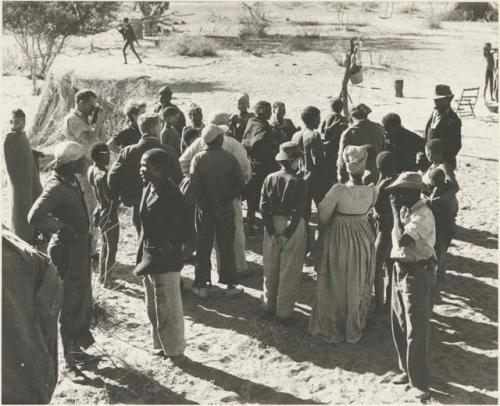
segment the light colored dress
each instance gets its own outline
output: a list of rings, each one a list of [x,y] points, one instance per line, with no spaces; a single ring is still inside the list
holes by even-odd
[[[376,188],[372,185],[335,184],[329,191],[319,205],[319,215],[322,226],[318,269],[317,294],[313,307],[309,327],[309,333],[322,338],[331,343],[356,343],[361,339],[369,306],[375,271],[375,235],[366,215],[376,200]]]

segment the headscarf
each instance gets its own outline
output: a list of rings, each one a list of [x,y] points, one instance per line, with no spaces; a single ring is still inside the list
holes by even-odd
[[[85,151],[82,145],[78,143],[71,141],[64,141],[57,144],[54,149],[54,159],[50,162],[49,166],[56,168],[69,163],[78,161],[85,156]]]
[[[343,158],[346,165],[347,172],[354,175],[358,175],[362,174],[365,170],[366,162],[368,154],[365,147],[359,146],[351,146],[346,147],[343,152]]]

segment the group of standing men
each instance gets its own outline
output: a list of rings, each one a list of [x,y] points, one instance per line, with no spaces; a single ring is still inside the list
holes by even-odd
[[[182,358],[185,347],[180,272],[186,262],[195,261],[195,277],[192,292],[203,299],[210,295],[211,253],[215,238],[218,257],[219,283],[226,285],[229,297],[239,294],[238,279],[246,272],[244,227],[241,200],[247,200],[247,234],[256,233],[256,211],[261,211],[264,228],[264,307],[286,324],[290,322],[300,274],[307,251],[314,252],[314,235],[308,232],[312,200],[318,206],[333,185],[347,180],[352,162],[346,166],[346,147],[357,146],[367,149],[362,183],[380,186],[384,180],[381,153],[389,151],[393,159],[392,183],[395,175],[427,168],[434,162],[427,151],[424,139],[402,127],[400,117],[392,112],[384,117],[382,126],[368,119],[371,109],[364,104],[353,106],[348,119],[342,115],[342,100],[332,99],[330,114],[321,122],[320,109],[309,105],[301,113],[304,129],[297,128],[286,116],[285,103],[259,101],[251,114],[248,94],[244,94],[237,100],[238,113],[231,115],[221,112],[214,112],[205,125],[201,108],[194,104],[189,106],[189,124],[180,108],[172,103],[172,90],[164,86],[154,113],[146,113],[146,104],[129,103],[124,110],[130,125],[109,140],[102,134],[105,115],[98,105],[96,93],[82,89],[75,95],[75,107],[64,120],[62,128],[66,140],[54,147],[53,171],[42,192],[38,175],[37,152],[31,150],[24,131],[24,113],[18,109],[12,113],[12,131],[5,140],[5,156],[13,190],[13,230],[31,243],[36,243],[34,230],[51,237],[47,250],[63,281],[65,293],[61,321],[61,331],[65,358],[70,369],[89,358],[85,351],[94,341],[90,329],[92,303],[90,258],[95,254],[91,232],[94,226],[102,237],[99,268],[102,283],[108,287],[115,262],[119,236],[118,205],[123,204],[133,209],[133,222],[140,238],[135,273],[144,277],[148,314],[151,320],[153,344],[157,354],[175,359]],[[461,122],[449,106],[453,96],[448,85],[437,85],[435,97],[435,108],[425,130],[426,141],[438,139],[442,160],[435,163],[456,169],[456,156],[461,147]],[[377,258],[375,289],[377,306],[383,304],[383,268],[388,259],[390,232],[378,223],[376,244]],[[419,238],[417,225],[405,235],[405,223],[410,225],[415,196],[405,197],[403,192],[398,208],[406,207],[405,220],[397,219],[401,247],[413,246]],[[411,307],[414,296],[408,290],[399,289],[398,318],[413,311],[427,311],[425,306]],[[412,270],[419,271],[421,257],[406,254],[399,259],[398,282]],[[413,359],[400,352],[400,366],[412,382]],[[398,349],[410,347],[412,317],[408,316],[407,340],[400,334],[395,339]],[[25,156],[22,179],[18,172],[19,156]],[[395,189],[413,184],[411,179],[397,182]],[[427,344],[411,355],[418,357],[428,350]],[[108,172],[111,151],[119,153]],[[429,319],[423,316],[417,319],[427,324]],[[419,296],[428,294],[419,290]]]

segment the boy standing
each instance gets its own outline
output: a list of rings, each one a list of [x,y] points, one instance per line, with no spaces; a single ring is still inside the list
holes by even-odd
[[[110,153],[107,145],[103,143],[96,143],[91,149],[91,157],[94,163],[89,169],[87,174],[89,182],[94,191],[98,206],[94,212],[92,220],[95,226],[100,230],[101,238],[101,251],[99,259],[100,281],[104,287],[110,287],[111,271],[116,261],[116,257],[119,239],[119,226],[116,205],[112,205],[111,193],[107,181],[108,170],[107,167],[110,161]]]
[[[176,127],[178,123],[179,115],[179,110],[175,107],[169,106],[163,110],[163,114],[164,124],[160,137],[161,143],[164,145],[169,145],[174,148],[178,159],[181,154],[181,136]]]
[[[281,166],[281,170],[270,174],[265,179],[261,193],[260,208],[263,218],[265,228],[263,246],[264,278],[263,299],[266,312],[275,312],[279,320],[285,324],[290,323],[305,256],[307,238],[305,218],[307,194],[305,181],[297,175],[299,164],[302,154],[298,145],[293,142],[286,142],[280,145],[280,151],[276,156],[276,160]]]
[[[10,180],[11,230],[19,237],[31,244],[34,242],[35,233],[32,227],[27,220],[27,216],[30,209],[34,202],[42,192],[42,187],[40,182],[38,168],[34,154],[24,130],[25,124],[25,114],[21,109],[13,110],[10,122],[11,126],[11,131],[6,136],[4,142],[4,155],[6,170]]]

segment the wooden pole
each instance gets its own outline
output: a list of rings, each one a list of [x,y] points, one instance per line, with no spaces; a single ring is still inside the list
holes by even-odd
[[[350,48],[347,54],[344,77],[342,83],[341,93],[341,97],[343,102],[343,110],[345,117],[349,118],[349,111],[348,92],[347,87],[349,79],[352,59],[352,57],[354,50],[354,37],[350,41]]]

